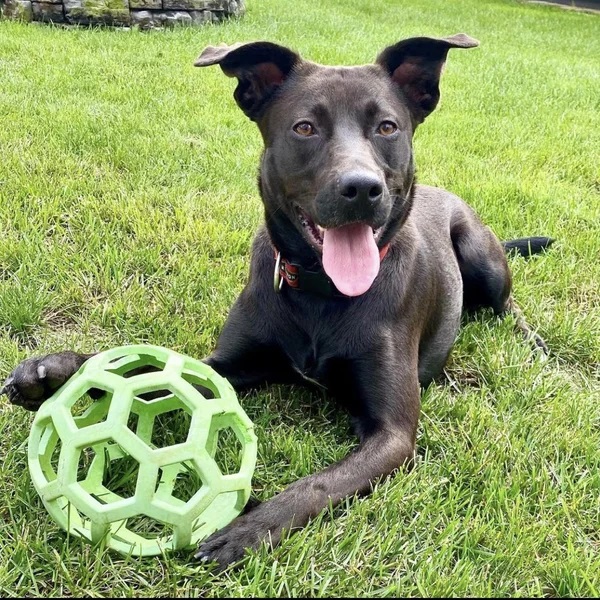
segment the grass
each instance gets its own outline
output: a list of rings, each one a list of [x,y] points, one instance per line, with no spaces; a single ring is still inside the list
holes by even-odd
[[[244,20],[190,29],[143,33],[135,30],[71,29],[0,22],[0,377],[4,377],[24,357],[67,348],[89,352],[124,343],[151,342],[199,357],[208,354],[247,273],[249,244],[262,216],[254,179],[261,147],[259,134],[232,101],[233,82],[216,69],[194,70],[192,62],[206,44],[265,38],[290,45],[312,60],[334,65],[370,62],[384,46],[411,35],[449,35],[463,30],[482,41],[479,50],[451,52],[442,82],[442,105],[417,132],[415,146],[420,181],[448,188],[468,200],[502,239],[544,233],[558,239],[551,252],[530,261],[511,259],[516,299],[553,352],[547,363],[536,362],[508,320],[499,322],[486,313],[465,324],[447,369],[446,380],[423,391],[417,467],[379,484],[372,495],[325,513],[271,553],[264,548],[250,556],[242,569],[217,576],[192,562],[187,552],[156,559],[128,559],[68,537],[50,520],[33,489],[26,465],[26,436],[32,417],[0,400],[0,594],[8,596],[523,596],[596,596],[600,594],[600,109],[600,16],[511,1],[406,1],[332,0],[321,7],[307,0],[250,0]],[[292,481],[341,457],[356,444],[346,419],[328,402],[300,390],[278,387],[241,399],[259,435],[259,458],[253,489],[259,499],[268,499]]]

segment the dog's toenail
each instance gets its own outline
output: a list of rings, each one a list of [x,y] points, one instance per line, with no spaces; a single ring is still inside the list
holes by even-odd
[[[195,556],[195,558],[201,562],[207,562],[210,560],[208,555],[207,555],[202,552],[198,552]]]

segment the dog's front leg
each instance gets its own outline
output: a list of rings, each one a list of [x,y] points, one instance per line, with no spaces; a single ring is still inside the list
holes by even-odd
[[[273,546],[278,544],[284,530],[291,531],[300,528],[330,504],[335,505],[347,497],[370,492],[372,484],[413,458],[414,442],[419,410],[419,390],[415,366],[414,373],[403,375],[397,372],[378,372],[376,376],[369,367],[370,375],[361,382],[370,397],[364,399],[364,420],[360,416],[361,441],[357,449],[339,462],[316,474],[308,476],[294,483],[274,498],[259,505],[201,543],[195,557],[205,561],[216,561],[221,569],[241,559],[246,548],[255,549],[264,541]],[[379,383],[373,381],[374,375],[379,379]]]
[[[335,505],[346,497],[369,492],[373,483],[380,478],[389,474],[412,457],[414,448],[411,433],[401,430],[391,430],[379,429],[364,440],[356,450],[341,461],[319,473],[301,479],[273,498],[234,520],[230,525],[214,534],[199,546],[196,558],[208,561],[216,561],[221,568],[240,560],[246,548],[257,549],[263,540],[273,546],[278,544],[284,530],[292,531],[302,527],[331,503]]]
[[[298,380],[298,375],[291,368],[289,359],[285,354],[277,340],[277,334],[268,311],[264,313],[256,295],[252,293],[246,287],[232,307],[222,331],[219,336],[215,350],[203,361],[228,380],[237,392],[258,387],[266,383],[290,383]]]

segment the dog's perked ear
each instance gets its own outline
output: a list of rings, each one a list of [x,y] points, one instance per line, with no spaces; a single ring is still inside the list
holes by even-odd
[[[244,44],[237,43],[231,46],[209,46],[201,54],[194,64],[199,67],[219,64],[225,74],[238,79],[238,84],[234,93],[234,97],[238,105],[250,119],[257,120],[274,93],[290,74],[293,68],[300,60],[299,55],[288,48],[269,42],[253,42]]]
[[[417,122],[422,122],[435,108],[440,98],[439,83],[442,70],[448,51],[452,48],[471,48],[479,45],[478,41],[464,34],[457,34],[450,37],[440,39],[423,37],[407,39],[385,49],[378,57],[376,62],[384,68],[402,91]]]

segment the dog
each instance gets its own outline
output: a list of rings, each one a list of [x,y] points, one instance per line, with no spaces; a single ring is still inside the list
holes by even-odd
[[[255,549],[264,541],[276,545],[284,532],[300,528],[327,507],[354,495],[368,493],[375,482],[412,461],[420,407],[420,389],[441,373],[457,335],[462,311],[488,307],[500,315],[511,310],[511,279],[506,254],[513,249],[525,256],[543,250],[553,241],[549,238],[526,238],[502,244],[465,202],[447,191],[417,184],[411,142],[416,128],[438,105],[440,76],[449,50],[474,48],[479,43],[464,33],[441,39],[422,37],[406,39],[384,49],[372,65],[345,67],[324,66],[305,60],[289,48],[268,41],[205,48],[195,64],[200,67],[219,65],[225,74],[238,80],[233,96],[244,114],[257,124],[264,141],[258,180],[266,221],[253,241],[249,280],[230,312],[215,349],[205,361],[240,391],[273,382],[317,385],[327,390],[349,411],[360,444],[341,461],[295,482],[275,497],[250,509],[200,544],[195,557],[224,567],[241,559],[246,548]],[[3,390],[13,403],[34,411],[91,356],[64,352],[24,361],[9,375]]]

